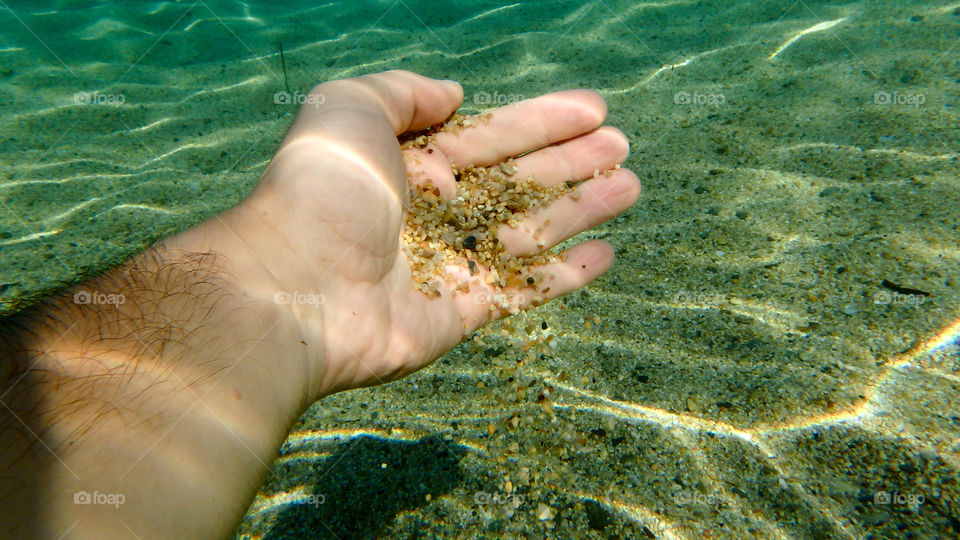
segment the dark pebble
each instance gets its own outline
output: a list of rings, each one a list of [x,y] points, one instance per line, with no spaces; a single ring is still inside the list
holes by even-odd
[[[694,193],[698,194],[702,194],[708,191],[706,187],[700,186],[696,186],[698,187],[694,188]]]
[[[587,499],[584,504],[588,522],[591,529],[598,530],[602,530],[608,526],[611,522],[611,516],[609,512],[597,502],[593,500]]]
[[[475,236],[471,235],[466,237],[463,241],[462,246],[465,249],[469,249],[471,250],[475,248],[477,243],[477,239]]]
[[[484,351],[484,355],[488,357],[493,357],[501,355],[505,351],[504,347],[500,346],[495,346],[491,347],[487,347]]]

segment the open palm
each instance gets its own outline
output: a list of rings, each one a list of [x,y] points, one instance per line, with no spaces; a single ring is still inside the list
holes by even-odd
[[[607,111],[601,96],[584,90],[555,93],[494,110],[489,121],[457,133],[439,133],[430,148],[401,150],[396,136],[442,122],[458,108],[464,96],[458,83],[432,80],[409,72],[395,71],[320,84],[308,96],[255,192],[238,207],[234,218],[259,222],[258,232],[242,239],[265,274],[254,286],[265,296],[282,293],[295,300],[289,305],[301,327],[310,360],[318,364],[315,397],[350,388],[386,382],[420,369],[459,343],[468,332],[504,314],[488,308],[489,288],[473,287],[463,295],[441,287],[441,297],[431,299],[416,289],[400,240],[408,173],[418,181],[431,180],[448,198],[456,191],[450,164],[492,165],[517,155],[518,176],[533,175],[541,184],[582,181],[579,198],[563,197],[529,217],[518,229],[502,228],[498,236],[508,251],[517,255],[536,253],[628,209],[638,196],[640,187],[635,175],[624,168],[594,179],[594,171],[612,168],[628,155],[627,139],[614,128],[599,128]],[[539,289],[549,287],[548,299],[586,285],[611,265],[613,250],[603,241],[590,241],[569,249],[566,261],[552,265]],[[531,231],[550,220],[538,237],[546,246],[539,249]],[[447,269],[454,276],[470,276],[466,267]]]

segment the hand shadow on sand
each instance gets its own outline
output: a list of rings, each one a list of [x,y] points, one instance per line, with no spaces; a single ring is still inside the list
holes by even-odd
[[[274,464],[272,477],[263,490],[268,493],[283,492],[303,485],[315,495],[314,504],[291,504],[279,511],[265,539],[374,538],[400,513],[428,505],[427,495],[434,497],[447,492],[465,480],[459,462],[469,449],[433,435],[416,441],[387,440],[366,436],[329,445],[330,457],[308,464],[298,460]]]

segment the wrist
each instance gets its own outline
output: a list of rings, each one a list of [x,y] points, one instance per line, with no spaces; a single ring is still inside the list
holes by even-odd
[[[268,319],[277,322],[278,331],[297,338],[287,340],[277,347],[277,355],[301,359],[303,364],[297,381],[305,397],[301,405],[302,410],[322,397],[329,355],[326,336],[329,305],[337,299],[338,286],[328,290],[314,276],[318,265],[323,265],[305,253],[303,246],[277,229],[278,218],[300,210],[293,208],[290,202],[271,191],[257,189],[236,206],[164,241],[168,249],[189,252],[217,252],[230,264],[222,273],[231,290],[255,303]],[[326,281],[333,282],[338,276],[331,274]]]
[[[159,246],[103,276],[50,299],[18,317],[18,330],[27,330],[14,349],[16,370],[8,372],[3,397],[11,415],[4,419],[2,446],[24,457],[4,472],[19,481],[19,491],[7,482],[2,496],[22,515],[33,515],[58,536],[76,523],[75,533],[95,535],[123,529],[123,523],[136,524],[139,537],[209,537],[226,534],[242,515],[288,430],[307,402],[302,360],[296,357],[299,334],[276,305],[231,286],[229,262],[213,253],[184,253]],[[77,505],[74,497],[87,492],[123,496],[122,506]],[[23,488],[32,485],[44,491],[24,498]]]
[[[327,298],[317,285],[311,287],[301,285],[304,281],[298,273],[305,271],[285,263],[299,249],[273,226],[269,214],[283,211],[272,198],[262,196],[256,190],[236,206],[164,241],[164,248],[172,252],[194,253],[217,253],[221,262],[218,274],[224,288],[246,303],[248,310],[270,325],[274,325],[273,332],[284,337],[276,341],[273,356],[289,360],[296,375],[295,388],[303,397],[297,408],[300,413],[322,396],[318,392],[325,368],[326,351],[323,324]]]

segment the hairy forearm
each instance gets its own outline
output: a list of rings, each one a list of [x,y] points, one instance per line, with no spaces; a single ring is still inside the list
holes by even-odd
[[[271,304],[232,286],[230,262],[213,253],[178,252],[159,246],[99,278],[56,295],[5,322],[0,330],[0,350],[3,360],[0,401],[0,501],[7,533],[24,538],[68,537],[212,538],[230,533],[262,480],[268,465],[307,398],[297,385],[304,380],[294,346],[300,337]]]

